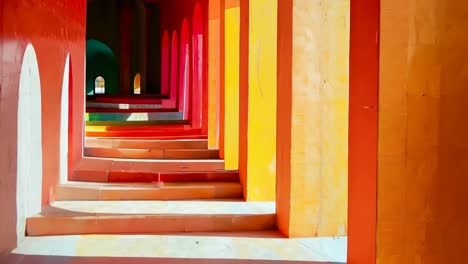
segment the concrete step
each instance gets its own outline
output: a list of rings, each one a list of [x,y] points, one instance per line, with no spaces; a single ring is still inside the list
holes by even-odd
[[[239,181],[238,171],[224,171],[224,160],[187,160],[133,159],[99,158],[84,157],[73,170],[70,180],[75,181],[100,182],[152,182],[156,181],[173,182],[177,182],[184,181],[188,182],[213,181]]]
[[[87,107],[86,109],[86,113],[93,113],[97,112],[102,113],[138,113],[142,112],[146,113],[148,112],[152,113],[157,112],[178,112],[178,108],[132,108],[128,107],[128,108],[121,106],[121,108],[99,108]]]
[[[140,171],[103,170],[78,169],[73,172],[72,181],[95,182],[148,182],[146,183],[155,182],[211,182],[215,181],[222,182],[239,182],[239,177],[238,172],[234,171],[203,172],[152,172],[148,171],[144,172]]]
[[[167,120],[154,120],[138,121],[140,120],[130,121],[123,120],[115,121],[86,121],[86,126],[105,126],[118,127],[139,126],[144,126],[177,125],[188,125],[190,121],[186,120],[176,120],[171,119]]]
[[[170,139],[208,139],[207,135],[202,135],[201,129],[188,129],[178,130],[154,129],[150,130],[144,129],[130,129],[126,130],[120,129],[113,129],[116,127],[92,127],[86,126],[86,136],[89,137],[114,138],[120,138],[124,137],[133,138],[147,138]],[[135,126],[131,128],[139,128]]]
[[[176,139],[172,140],[164,140],[142,139],[111,138],[86,138],[85,147],[94,148],[117,148],[140,149],[208,149],[208,139],[196,139],[180,140]]]
[[[98,183],[76,182],[70,182],[58,185],[56,191],[56,201],[73,200],[185,200],[208,199],[239,199],[243,198],[242,185],[238,182],[194,182],[172,183],[164,183],[162,186],[155,183]]]
[[[147,104],[131,103],[121,103],[97,102],[87,101],[86,104],[86,108],[97,109],[112,109],[116,110],[135,109],[146,109],[150,110],[155,109],[161,109],[163,108],[162,101],[157,101],[157,103],[155,104],[151,104],[145,103]]]
[[[10,254],[0,255],[0,264],[57,264],[61,263],[76,264],[152,264],[156,263],[173,264],[297,264],[316,264],[347,263],[347,237],[339,237],[285,238],[279,231],[259,231],[255,232],[238,232],[192,233],[184,235],[179,233],[173,234],[145,235],[79,235],[28,237]]]
[[[116,112],[110,112],[106,111],[104,112],[98,112],[86,113],[85,118],[86,121],[145,121],[168,120],[183,120],[183,113],[181,112],[138,112],[128,112],[124,113]]]
[[[64,235],[87,234],[149,234],[187,232],[239,232],[271,230],[276,228],[275,206],[273,202],[204,201],[59,201],[45,207],[40,214],[27,219],[26,232],[28,236]]]
[[[129,148],[103,148],[85,147],[84,152],[85,157],[117,158],[134,159],[219,159],[219,150],[199,149],[147,149],[135,148],[137,149]]]
[[[127,136],[123,137],[119,136],[110,137],[112,136],[98,137],[86,137],[89,138],[110,139],[122,139],[122,138],[134,140],[161,140],[165,141],[170,140],[207,140],[208,136],[206,135],[162,135],[160,136]]]

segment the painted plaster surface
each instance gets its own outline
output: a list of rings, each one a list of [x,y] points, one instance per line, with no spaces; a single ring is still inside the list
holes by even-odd
[[[44,256],[45,260],[51,261],[58,256],[75,257],[83,257],[83,263],[91,263],[92,257],[114,257],[141,258],[139,259],[126,259],[121,263],[154,263],[155,258],[173,258],[177,259],[190,258],[184,262],[196,263],[204,258],[205,264],[208,259],[213,259],[217,263],[223,263],[227,260],[232,260],[234,264],[236,259],[253,261],[254,260],[300,261],[335,262],[346,263],[346,237],[302,239],[285,239],[275,232],[252,232],[250,233],[228,233],[194,234],[189,236],[171,235],[98,235],[42,237],[28,237],[23,244],[13,251],[13,253],[26,255],[24,261],[15,263],[27,263],[28,255],[35,255]],[[112,263],[120,263],[118,259],[112,259]],[[73,263],[81,263],[77,258]],[[173,263],[169,261],[160,260],[165,263]],[[62,263],[57,260],[52,263]],[[104,258],[98,263],[103,263]],[[70,261],[66,258],[61,260]],[[1,263],[11,263],[6,261]]]
[[[90,113],[86,113],[85,118],[86,121],[145,121],[166,120],[182,120],[182,112],[145,112],[125,113],[94,112]]]
[[[445,1],[441,0],[419,1],[395,1],[383,0],[382,5],[381,24],[379,130],[377,263],[466,263],[465,253],[468,248],[466,241],[468,217],[466,198],[466,187],[468,183],[468,126],[466,122],[468,94],[468,54],[466,50],[468,39],[466,32],[468,12],[465,0]]]
[[[42,186],[42,153],[41,130],[41,90],[38,64],[36,54],[33,46],[29,44],[26,48],[23,58],[20,75],[18,97],[17,157],[16,158],[17,165],[16,186],[17,226],[16,224],[17,240],[18,245],[24,239],[26,218],[30,217],[40,212],[41,208]]]
[[[281,150],[278,168],[279,178],[278,191],[282,198],[277,200],[280,228],[284,232],[291,236],[326,236],[346,234],[347,216],[348,120],[349,58],[349,26],[350,2],[346,0],[315,1],[305,0],[294,0],[292,7],[292,66],[292,78],[290,83],[282,82],[279,89],[291,89],[290,95],[278,99],[282,108],[278,111],[289,112],[289,116],[280,116],[281,132],[278,139],[278,146]],[[284,50],[285,56],[289,56],[288,51]],[[291,146],[282,146],[290,142]]]
[[[224,95],[225,97],[224,104],[225,108],[224,112],[225,116],[224,131],[224,156],[226,168],[228,170],[237,170],[239,164],[238,160],[239,152],[239,60],[240,52],[239,48],[240,40],[240,11],[239,0],[235,1],[230,1],[230,5],[225,7],[225,85],[224,87],[225,91]]]
[[[0,151],[0,208],[2,208],[2,223],[0,227],[0,251],[13,247],[16,243],[16,207],[15,198],[17,166],[16,158],[17,152],[17,119],[18,95],[20,72],[24,52],[29,42],[33,45],[36,53],[39,69],[41,89],[42,133],[42,152],[45,153],[42,160],[42,194],[41,203],[46,204],[53,198],[54,194],[53,186],[58,182],[59,176],[60,139],[58,135],[60,130],[60,107],[64,65],[68,53],[73,62],[72,79],[74,89],[71,93],[74,108],[70,120],[72,124],[69,135],[74,137],[68,144],[71,148],[70,159],[72,163],[81,158],[82,149],[83,127],[84,83],[85,7],[86,1],[19,1],[7,0],[0,2],[0,48],[1,52],[0,71],[0,123],[0,145],[4,151]]]
[[[68,164],[69,132],[69,108],[70,82],[70,57],[68,54],[67,57],[64,68],[61,96],[61,102],[60,109],[61,113],[60,120],[60,161],[59,182],[64,183],[68,181],[69,168]]]
[[[51,204],[51,207],[46,207],[42,214],[45,215],[67,215],[67,212],[94,214],[159,214],[163,215],[170,214],[201,214],[205,215],[218,214],[247,214],[251,215],[260,214],[273,214],[275,211],[275,204],[272,202],[249,202],[249,203],[234,201],[144,201],[56,201]]]
[[[275,77],[276,73],[277,11],[277,2],[269,0],[258,0],[250,2],[249,52],[248,56],[249,62],[248,123],[247,184],[247,191],[246,198],[249,200],[275,200],[276,158],[276,92],[277,86]]]
[[[219,101],[220,103],[221,75],[220,71],[221,61],[221,49],[220,45],[221,37],[221,19],[220,0],[209,0],[208,23],[209,30],[208,41],[208,93],[208,142],[209,148],[219,148],[220,118],[220,108]]]

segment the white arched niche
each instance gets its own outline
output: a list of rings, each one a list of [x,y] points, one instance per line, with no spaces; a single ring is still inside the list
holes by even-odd
[[[18,97],[17,128],[17,184],[16,188],[17,212],[17,243],[20,244],[24,238],[25,234],[26,218],[35,215],[41,211],[42,190],[42,139],[41,92],[40,79],[37,59],[34,47],[29,43],[25,50],[22,63],[20,75]]]
[[[67,56],[64,68],[62,87],[61,102],[61,107],[60,130],[60,183],[64,183],[68,181],[68,147],[69,117],[69,97],[70,77],[70,58],[68,54]]]

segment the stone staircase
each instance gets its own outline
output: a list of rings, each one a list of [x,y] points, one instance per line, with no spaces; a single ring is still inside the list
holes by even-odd
[[[86,146],[84,150],[85,156],[92,157],[126,158],[129,159],[219,159],[219,150],[208,149],[207,140],[124,140],[90,139],[92,138],[86,140]]]
[[[207,139],[176,139],[166,140],[119,138],[87,138],[85,144],[85,157],[73,171],[70,181],[56,186],[55,201],[43,208],[41,213],[28,219],[26,228],[27,236],[95,234],[152,234],[198,232],[246,232],[272,230],[276,229],[275,203],[251,202],[243,202],[243,191],[237,171],[226,171],[217,151],[208,149]]]

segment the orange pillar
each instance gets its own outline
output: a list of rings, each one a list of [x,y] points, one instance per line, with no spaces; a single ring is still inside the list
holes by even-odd
[[[220,92],[223,88],[224,84],[222,77],[225,71],[221,69],[224,65],[223,56],[224,50],[220,47],[224,47],[223,38],[224,40],[224,26],[222,26],[223,22],[224,12],[222,12],[222,4],[224,7],[224,1],[220,0],[209,0],[208,17],[209,15],[208,30],[208,147],[211,149],[216,149],[220,148],[220,152],[222,152],[220,144],[221,129],[220,128],[220,110],[221,105],[220,98]],[[223,152],[219,154],[223,157]]]
[[[249,0],[240,0],[240,30],[239,43],[240,41],[239,50],[240,55],[239,62],[239,151],[239,155],[238,159],[239,165],[239,173],[240,181],[243,187],[244,198],[247,198],[247,175],[248,145],[247,128],[248,130],[248,102],[249,62],[249,8]]]
[[[347,193],[348,95],[349,25],[349,0],[337,0],[313,1],[307,0],[294,0],[290,1],[279,1],[278,14],[278,88],[277,151],[277,205],[278,227],[284,234],[290,237],[319,236],[332,236],[345,235],[347,227]]]

